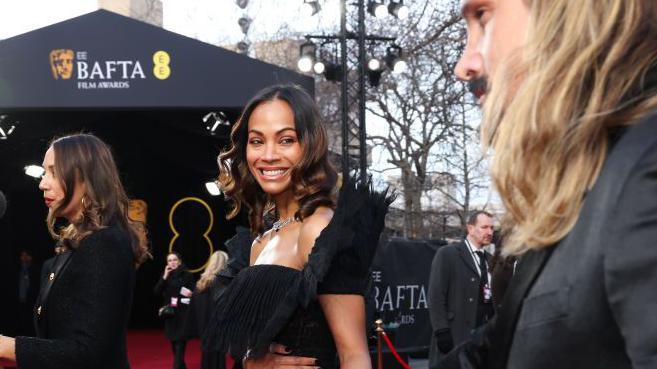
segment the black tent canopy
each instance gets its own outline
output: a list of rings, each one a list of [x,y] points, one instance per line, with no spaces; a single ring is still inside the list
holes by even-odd
[[[24,165],[41,163],[47,144],[53,137],[80,131],[94,133],[112,146],[125,185],[130,196],[146,201],[148,208],[148,225],[154,259],[140,268],[133,308],[133,327],[145,327],[157,325],[155,310],[160,301],[149,292],[164,267],[164,260],[170,245],[182,254],[191,269],[202,267],[209,255],[209,243],[216,251],[234,232],[235,221],[226,221],[226,206],[223,197],[210,197],[203,184],[217,176],[216,154],[227,144],[230,127],[222,126],[212,135],[201,120],[208,112],[222,110],[233,123],[242,108],[253,94],[264,87],[277,83],[297,83],[312,93],[315,85],[312,78],[104,10],[94,12],[8,39],[0,41],[0,113],[5,125],[15,123],[17,129],[6,139],[0,139],[0,188],[8,198],[7,214],[0,221],[0,279],[8,282],[0,285],[0,296],[12,296],[15,291],[19,250],[26,248],[34,251],[36,261],[51,255],[53,243],[44,224],[46,210],[36,181],[23,173]],[[214,221],[210,224],[207,210],[194,201],[178,207],[170,223],[169,216],[178,200],[195,197],[209,205]],[[12,333],[12,313],[0,318],[0,331]],[[173,243],[172,221],[181,235]]]
[[[104,10],[97,11],[24,34],[0,41],[0,109],[71,108],[176,108],[241,107],[254,92],[268,85],[284,82],[298,83],[312,92],[313,88],[312,78],[275,66],[138,21]]]

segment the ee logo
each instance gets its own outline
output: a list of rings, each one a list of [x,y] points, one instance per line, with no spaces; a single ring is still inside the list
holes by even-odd
[[[154,65],[153,69],[153,73],[155,77],[161,80],[165,80],[170,76],[171,72],[171,68],[169,66],[170,60],[170,55],[166,51],[160,50],[153,53],[153,61]]]

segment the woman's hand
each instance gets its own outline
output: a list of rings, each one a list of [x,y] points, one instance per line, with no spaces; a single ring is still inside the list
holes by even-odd
[[[162,278],[165,280],[167,279],[170,273],[170,272],[174,269],[167,265],[165,268],[164,273]]]
[[[288,355],[289,351],[282,345],[278,344],[270,344],[270,352],[261,358],[256,359],[252,358],[243,359],[243,369],[289,369],[293,368],[300,369],[320,369],[317,365],[317,360],[314,358]]]
[[[0,358],[9,359],[7,360],[16,361],[15,352],[15,339],[13,338],[0,335]]]

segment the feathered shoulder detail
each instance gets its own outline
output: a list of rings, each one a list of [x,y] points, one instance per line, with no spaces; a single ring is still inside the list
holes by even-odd
[[[264,286],[258,287],[250,269],[240,272],[229,287],[232,293],[227,292],[217,303],[217,308],[206,333],[206,346],[217,350],[230,351],[232,355],[240,358],[248,347],[249,355],[259,356],[267,352],[269,346],[290,320],[297,308],[305,308],[318,295],[318,285],[328,283],[344,274],[348,274],[362,280],[367,279],[370,266],[378,245],[379,238],[384,226],[384,220],[389,206],[395,197],[386,190],[380,192],[374,191],[371,180],[366,183],[360,183],[351,178],[343,183],[338,198],[337,206],[330,222],[321,232],[317,238],[308,259],[307,263],[301,271],[293,270],[292,277],[289,269],[284,273],[287,285],[280,289],[269,286],[268,293],[264,292]],[[238,307],[263,303],[263,294],[267,295],[267,305],[257,308],[239,311]],[[244,324],[234,324],[240,320]],[[263,268],[255,268],[262,272]],[[253,313],[251,317],[244,316]]]

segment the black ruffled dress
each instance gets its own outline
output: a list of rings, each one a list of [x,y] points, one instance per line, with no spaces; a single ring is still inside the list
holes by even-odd
[[[222,296],[218,298],[215,310],[204,335],[204,346],[211,350],[228,352],[239,361],[243,356],[258,357],[266,353],[272,342],[283,344],[291,351],[291,355],[314,357],[319,360],[318,365],[324,369],[338,368],[337,350],[326,320],[316,296],[320,294],[364,294],[369,281],[369,270],[384,223],[385,214],[392,199],[386,192],[380,193],[374,192],[369,184],[362,186],[349,182],[342,188],[333,218],[317,239],[306,264],[302,270],[276,265],[260,265],[248,266],[237,272]],[[230,250],[247,258],[251,245],[248,238],[238,234],[229,245]]]

